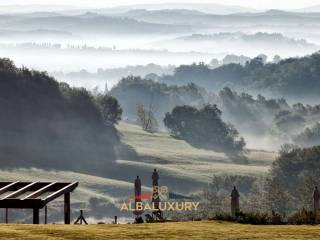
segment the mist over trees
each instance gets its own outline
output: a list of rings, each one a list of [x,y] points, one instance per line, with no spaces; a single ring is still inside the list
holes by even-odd
[[[200,87],[193,83],[178,86],[165,84],[152,80],[139,77],[130,76],[123,79],[115,86],[110,91],[110,95],[116,97],[123,110],[124,119],[130,122],[141,123],[141,118],[137,114],[137,106],[143,105],[145,112],[149,111],[151,105],[153,110],[152,117],[157,124],[160,130],[165,130],[163,123],[166,113],[171,111],[177,106],[181,106],[186,105],[200,109],[209,103],[217,106],[223,113],[223,120],[231,123],[241,134],[246,140],[249,137],[269,139],[264,146],[268,148],[275,149],[285,143],[295,143],[301,146],[310,146],[319,142],[316,131],[313,127],[316,123],[320,121],[320,113],[318,104],[313,106],[301,103],[289,104],[285,98],[267,98],[259,93],[255,96],[245,92],[238,92],[233,90],[229,87],[225,87],[216,94]],[[198,74],[193,73],[196,80]],[[206,69],[204,64],[202,69]]]
[[[137,121],[137,114],[136,110],[138,105],[141,104],[146,108],[150,106],[155,110],[153,118],[156,118],[159,123],[162,123],[165,113],[171,110],[176,106],[185,104],[194,105],[198,105],[204,102],[205,90],[199,87],[194,84],[190,84],[185,86],[171,86],[148,79],[144,79],[140,77],[130,76],[123,79],[115,86],[110,90],[109,94],[117,98],[123,110],[123,118],[132,121]]]
[[[60,169],[84,172],[89,172],[101,175],[105,174],[108,164],[116,159],[115,146],[120,144],[117,132],[113,124],[120,120],[121,110],[116,100],[109,96],[102,96],[97,100],[93,95],[83,88],[72,88],[65,83],[59,83],[45,73],[24,68],[18,68],[8,59],[0,59],[0,108],[2,112],[0,116],[0,160],[3,167],[36,167],[50,169]]]
[[[294,142],[295,142],[301,146],[305,147],[309,147],[313,146],[320,145],[320,122],[315,123],[311,128],[307,127],[304,131],[299,134],[294,138]]]
[[[292,142],[302,147],[309,147],[317,145],[320,143],[319,131],[320,111],[320,106],[316,105],[312,106],[307,104],[298,103],[293,105],[286,110],[280,111],[275,117],[273,121],[273,125],[271,129],[271,133],[287,142]]]
[[[236,91],[232,91],[229,87],[225,87],[225,88],[221,90],[216,98],[211,101],[216,102],[223,112],[225,118],[231,122],[244,132],[249,134],[258,135],[262,135],[266,134],[269,129],[272,125],[273,120],[275,115],[281,111],[291,108],[284,98],[276,99],[268,99],[263,96],[259,94],[255,97],[247,93],[237,93]]]

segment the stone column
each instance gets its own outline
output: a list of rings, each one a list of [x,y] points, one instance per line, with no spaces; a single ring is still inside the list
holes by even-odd
[[[135,197],[135,209],[136,207],[138,202],[141,202],[141,181],[138,175],[134,182],[134,186],[135,194],[134,199]],[[134,211],[134,214],[136,215],[140,215],[143,213],[140,211]]]
[[[313,202],[314,210],[313,208],[315,215],[319,209],[319,204],[320,196],[317,185],[314,190],[313,197]]]
[[[158,184],[159,176],[156,169],[154,169],[154,171],[152,175],[152,193],[153,191],[152,200],[153,204],[155,208],[155,209],[159,209],[159,204],[160,200],[159,193],[159,186]]]
[[[240,196],[238,191],[235,186],[234,187],[231,193],[231,214],[234,218],[236,216],[236,212],[237,214],[240,210],[239,202],[239,198]]]

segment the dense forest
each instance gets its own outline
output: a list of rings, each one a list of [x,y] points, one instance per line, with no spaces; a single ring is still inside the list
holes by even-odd
[[[287,97],[293,99],[304,100],[302,99],[314,100],[319,98],[318,91],[320,84],[320,53],[315,53],[309,56],[298,58],[291,58],[283,60],[277,63],[264,63],[264,60],[260,57],[255,58],[248,62],[243,66],[239,64],[232,64],[224,65],[220,67],[212,69],[207,65],[203,63],[188,65],[182,65],[176,68],[173,75],[162,76],[161,80],[169,84],[174,84],[183,85],[191,82],[214,91],[221,89],[226,86],[236,89],[247,89],[247,91],[252,91],[264,93],[268,93],[269,95]]]
[[[119,138],[114,125],[121,117],[121,110],[116,99],[109,96],[96,97],[83,88],[73,88],[65,83],[59,83],[45,73],[23,68],[18,68],[8,59],[0,59],[0,107],[1,111],[0,120],[0,159],[2,167],[34,167],[63,169],[77,171],[93,172],[102,175],[106,169],[106,166],[116,158],[116,150],[119,145]]]

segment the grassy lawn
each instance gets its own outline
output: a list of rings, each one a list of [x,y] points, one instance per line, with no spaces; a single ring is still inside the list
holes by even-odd
[[[263,226],[245,225],[221,222],[214,221],[203,221],[203,222],[164,223],[154,224],[130,225],[78,225],[37,225],[0,225],[0,239],[24,239],[28,240],[45,239],[49,240],[58,239],[84,239],[82,240],[93,239],[97,240],[104,239],[215,239],[220,240],[243,239],[251,239],[264,240],[281,239],[285,240],[294,239],[320,239],[320,226]]]
[[[152,169],[156,167],[163,172],[167,172],[174,176],[178,176],[199,181],[206,183],[211,180],[212,174],[235,174],[248,176],[249,175],[260,176],[266,173],[276,156],[276,153],[257,150],[249,150],[246,156],[248,159],[249,164],[239,164],[234,162],[226,154],[202,149],[195,148],[182,140],[175,139],[167,133],[156,133],[152,134],[141,130],[141,128],[137,126],[123,122],[121,122],[116,126],[119,131],[121,136],[121,141],[133,148],[141,158],[141,161],[132,161],[120,160],[116,162],[123,166],[129,166],[144,169]]]

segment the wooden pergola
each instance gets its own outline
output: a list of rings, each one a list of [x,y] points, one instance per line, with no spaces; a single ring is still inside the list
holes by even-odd
[[[78,186],[78,182],[69,183],[61,182],[18,182],[0,182],[0,208],[6,209],[6,223],[8,223],[8,209],[12,208],[17,209],[33,209],[33,224],[39,224],[39,210],[45,207],[45,223],[47,223],[47,204],[60,196],[64,195],[64,224],[70,224],[70,193]]]

